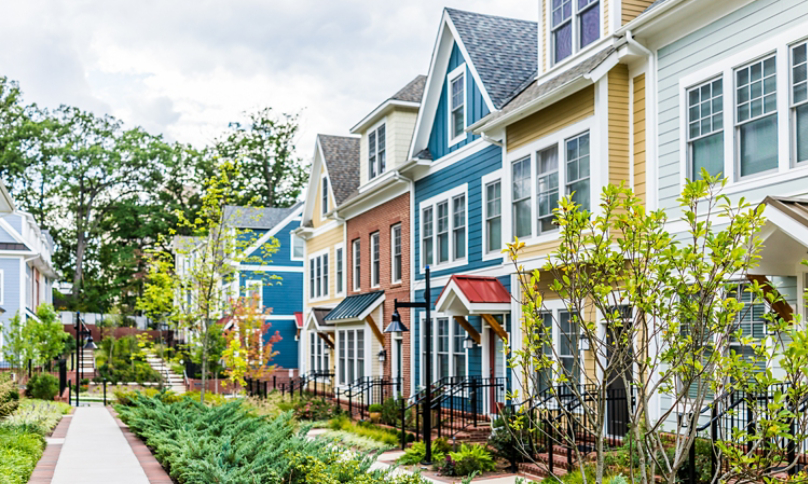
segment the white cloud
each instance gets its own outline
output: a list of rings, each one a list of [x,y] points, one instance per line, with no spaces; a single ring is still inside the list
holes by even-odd
[[[118,117],[130,126],[139,125],[152,132],[164,133],[167,138],[201,145],[210,141],[244,112],[269,105],[278,111],[301,112],[300,156],[310,158],[316,133],[347,134],[350,127],[378,104],[418,74],[426,73],[443,5],[433,0],[394,2],[363,0],[234,0],[222,1],[160,0],[30,0],[7,4],[0,22],[0,74],[19,80],[28,100],[50,108],[65,103]],[[535,20],[538,3],[534,0],[459,1],[448,2],[455,8]]]

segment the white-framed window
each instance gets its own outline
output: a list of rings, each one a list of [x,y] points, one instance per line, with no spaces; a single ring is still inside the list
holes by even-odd
[[[465,376],[467,372],[467,351],[464,344],[467,333],[456,321],[451,321],[448,317],[434,316],[432,323],[432,353],[431,355],[433,368],[432,377],[434,382],[445,377],[458,376]],[[427,357],[425,341],[425,327],[426,321],[425,316],[422,312],[419,319],[420,331],[420,368],[419,381],[422,387],[425,383],[425,362]]]
[[[586,47],[600,38],[600,30],[601,20],[599,0],[552,0],[550,8],[550,37],[552,49],[552,63],[554,64],[562,61],[570,56],[575,52]]]
[[[541,235],[550,232],[558,230],[554,223],[554,210],[557,207],[559,199],[559,178],[558,155],[558,146],[554,145],[537,153],[537,228],[537,234]]]
[[[338,346],[339,350],[338,358],[339,360],[339,380],[341,385],[347,385],[364,376],[365,372],[365,346],[364,329],[350,329],[348,330],[339,330],[337,335],[339,342]]]
[[[261,310],[263,309],[263,282],[260,280],[247,280],[245,284],[245,296],[249,304]]]
[[[335,274],[336,294],[344,294],[344,262],[344,250],[342,246],[337,246],[335,249]]]
[[[588,131],[577,136],[570,138],[565,141],[566,151],[566,194],[584,210],[591,210],[590,197],[590,136]]]
[[[423,266],[425,267],[433,264],[434,245],[433,228],[433,207],[430,206],[423,209],[422,214],[422,256]]]
[[[444,317],[442,318],[437,318],[436,350],[437,354],[436,376],[438,379],[453,376],[451,373],[450,356],[451,352],[450,344],[449,319]]]
[[[391,242],[391,283],[400,283],[402,279],[402,257],[401,224],[399,223],[392,226],[390,238]]]
[[[380,284],[380,236],[379,232],[375,232],[370,236],[371,260],[371,287],[378,287]]]
[[[329,295],[329,257],[328,248],[326,250],[311,257],[309,263],[310,277],[309,275],[310,289],[309,294],[311,299],[316,299],[327,298]]]
[[[447,79],[448,85],[449,121],[449,146],[453,145],[465,139],[466,118],[465,99],[465,74],[466,66],[463,64],[451,72]]]
[[[319,337],[313,330],[310,334],[310,371],[326,372],[330,371],[329,349],[323,338]]]
[[[467,196],[467,185],[461,185],[420,203],[421,223],[421,250],[422,268],[427,265],[448,266],[461,263],[467,259],[468,247],[467,229],[468,225],[468,211],[466,206]]]
[[[493,181],[486,183],[484,188],[485,200],[485,241],[486,253],[499,252],[502,246],[502,228],[501,205],[501,180],[498,179]]]
[[[453,198],[452,202],[453,234],[453,258],[456,260],[466,258],[466,197],[464,193]]]
[[[792,137],[793,141],[792,148],[794,155],[795,164],[808,162],[808,71],[808,42],[803,42],[791,47],[791,101]]]
[[[368,151],[369,155],[368,162],[368,179],[371,180],[385,172],[386,168],[386,129],[385,124],[382,124],[369,133],[368,138]]]
[[[776,54],[753,62],[735,70],[735,85],[736,127],[738,176],[741,178],[776,170],[778,166],[778,154],[776,82]]]
[[[356,239],[352,241],[353,263],[353,291],[359,291],[361,287],[361,246],[360,239]]]
[[[328,178],[323,175],[321,183],[321,207],[322,205],[321,211],[322,215],[327,214],[329,210],[329,206],[328,199],[329,201],[328,192]]]
[[[579,347],[579,332],[578,323],[574,320],[573,313],[563,310],[558,312],[559,324],[559,351],[558,351],[560,362],[565,371],[565,374],[572,380],[572,385],[577,385],[579,380],[580,369],[581,361]]]
[[[532,236],[531,203],[530,199],[531,195],[530,183],[531,173],[531,157],[527,156],[512,163],[512,206],[513,236],[521,238]]]
[[[291,233],[291,260],[300,261],[304,260],[305,240]]]
[[[723,93],[723,79],[719,78],[708,81],[689,89],[687,94],[688,110],[688,177],[692,180],[701,179],[701,170],[705,169],[714,176],[724,171],[724,132]]]
[[[449,225],[449,201],[444,201],[437,204],[437,264],[448,262],[450,258]]]
[[[466,376],[466,364],[467,358],[465,346],[466,333],[457,321],[452,321],[452,350],[453,360],[452,364],[454,369],[454,376]]]

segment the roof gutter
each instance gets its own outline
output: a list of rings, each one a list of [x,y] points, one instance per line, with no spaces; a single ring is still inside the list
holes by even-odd
[[[614,36],[617,37],[623,36],[627,32],[632,31],[637,32],[643,28],[647,28],[653,22],[657,20],[671,10],[677,7],[681,4],[689,2],[691,0],[667,0],[667,1],[658,6],[651,9],[648,13],[640,15],[625,25],[615,31]]]
[[[345,220],[339,217],[339,213],[361,202],[365,200],[369,197],[394,184],[402,181],[408,183],[412,180],[403,176],[400,173],[409,163],[403,165],[394,171],[391,177],[380,184],[367,191],[360,194],[332,211],[327,214],[328,217],[333,215],[336,220],[341,222]]]

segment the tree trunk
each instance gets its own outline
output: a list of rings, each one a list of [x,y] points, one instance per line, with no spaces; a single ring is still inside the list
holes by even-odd
[[[77,304],[81,285],[83,274],[83,259],[86,248],[86,240],[83,231],[79,230],[77,234],[76,257],[76,265],[73,280],[73,285],[71,293],[73,299]]]
[[[203,336],[202,359],[202,384],[200,398],[200,402],[204,404],[205,399],[207,376],[208,352],[208,318],[203,322]]]

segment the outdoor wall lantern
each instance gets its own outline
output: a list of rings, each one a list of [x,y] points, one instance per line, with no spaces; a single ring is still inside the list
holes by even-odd
[[[468,335],[467,336],[464,340],[464,348],[466,349],[470,349],[474,348],[475,344],[475,341],[470,337],[472,336]]]
[[[590,340],[588,336],[583,334],[580,338],[580,346],[583,351],[589,351],[590,349]]]
[[[379,362],[384,363],[384,362],[386,359],[386,350],[382,349],[378,354],[378,358]]]

